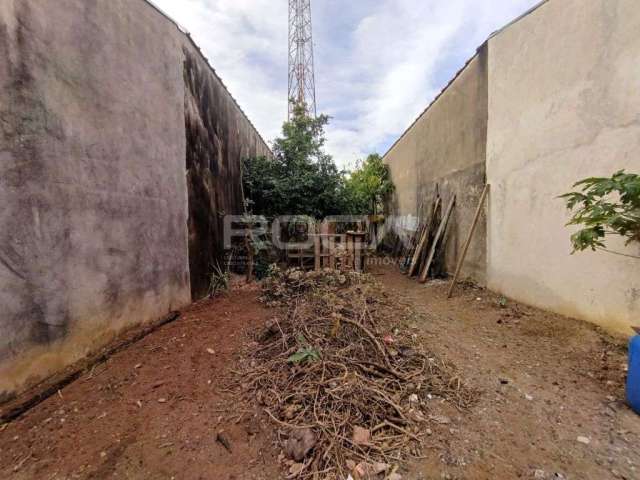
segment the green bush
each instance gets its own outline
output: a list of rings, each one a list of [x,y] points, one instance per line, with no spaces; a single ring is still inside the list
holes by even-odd
[[[294,105],[293,117],[283,125],[282,137],[275,139],[273,146],[274,158],[261,157],[245,159],[243,167],[243,184],[248,210],[255,215],[263,215],[268,218],[284,215],[306,215],[318,220],[334,215],[365,214],[375,214],[380,208],[385,196],[393,190],[388,169],[378,154],[371,155],[352,172],[347,172],[338,168],[331,156],[325,153],[325,128],[330,119],[325,114],[315,118],[308,116],[304,105]]]

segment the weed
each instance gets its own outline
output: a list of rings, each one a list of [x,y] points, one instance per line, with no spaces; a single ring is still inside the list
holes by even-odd
[[[212,270],[210,276],[209,292],[208,293],[210,298],[217,296],[220,292],[228,290],[230,285],[230,274],[228,270],[221,268],[219,264],[217,264],[212,266]]]
[[[300,345],[301,345],[297,352],[288,358],[288,362],[296,364],[306,362],[310,363],[315,361],[319,361],[321,357],[319,352],[311,346],[303,335],[298,335],[297,340]]]

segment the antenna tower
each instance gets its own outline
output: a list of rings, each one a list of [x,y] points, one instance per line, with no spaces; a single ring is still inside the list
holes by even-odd
[[[289,119],[291,118],[293,109],[290,100],[305,104],[309,115],[317,116],[314,65],[314,58],[312,32],[311,0],[289,0],[289,63],[288,86]]]

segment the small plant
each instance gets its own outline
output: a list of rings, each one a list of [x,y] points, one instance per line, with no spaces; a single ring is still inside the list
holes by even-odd
[[[574,213],[568,224],[583,227],[570,237],[573,247],[573,253],[590,249],[594,251],[599,250],[606,250],[605,238],[609,235],[618,235],[626,238],[626,243],[640,242],[640,175],[630,174],[621,169],[610,178],[591,177],[576,183],[573,188],[580,187],[580,191],[568,193],[559,197],[566,200],[567,208]]]
[[[230,275],[229,271],[222,269],[218,263],[212,267],[212,271],[210,275],[209,296],[211,298],[217,296],[220,292],[228,290],[230,285]]]
[[[317,350],[310,346],[308,342],[304,336],[300,334],[297,338],[300,347],[297,352],[289,357],[288,360],[289,363],[300,364],[300,363],[309,362],[309,363],[321,360],[320,354]]]
[[[278,265],[277,263],[271,263],[268,267],[265,273],[265,278],[269,278],[276,277],[281,274],[281,270]]]

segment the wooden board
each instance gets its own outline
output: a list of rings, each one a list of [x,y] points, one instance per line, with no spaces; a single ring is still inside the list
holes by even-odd
[[[446,297],[451,298],[454,289],[459,277],[465,259],[472,239],[478,223],[486,197],[489,191],[489,183],[484,188],[480,198],[471,228],[463,249],[460,259],[459,259],[455,274]]]
[[[329,255],[329,267],[332,271],[336,269],[336,262],[335,251],[336,247],[335,242],[335,236],[331,236],[328,241]]]
[[[414,275],[420,259],[421,253],[424,247],[427,242],[429,231],[428,225],[423,226],[421,231],[420,240],[417,245],[413,252],[411,263],[406,273],[410,278]]]
[[[422,255],[423,250],[427,247],[429,235],[431,230],[431,225],[438,209],[441,201],[440,197],[437,197],[430,217],[429,221],[426,222],[419,244],[414,253],[413,259],[410,267],[408,271],[408,276],[411,277],[414,275],[416,270],[419,266]]]
[[[314,264],[315,271],[320,271],[321,269],[321,238],[319,235],[315,235],[314,238],[314,244],[315,262],[315,266]]]
[[[429,271],[434,258],[439,243],[445,230],[454,207],[456,199],[454,194],[449,203],[445,214],[441,222],[435,237],[428,257],[423,269],[422,273],[420,277],[420,282],[424,284],[427,280]]]
[[[418,239],[418,235],[421,235],[424,227],[419,225],[417,229],[411,237],[408,245],[403,249],[401,257],[401,261],[399,265],[401,269],[408,268],[411,259],[415,251],[416,245]],[[402,273],[407,274],[408,270]]]

